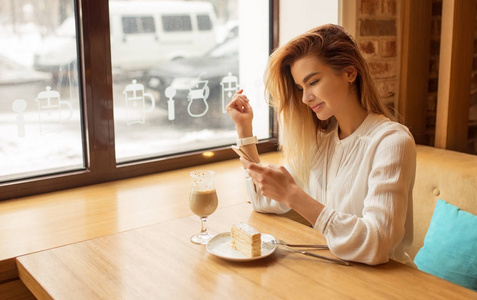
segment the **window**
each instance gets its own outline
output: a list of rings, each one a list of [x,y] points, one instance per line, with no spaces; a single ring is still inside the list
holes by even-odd
[[[155,31],[154,17],[132,17],[124,16],[126,17],[122,17],[122,22],[123,32],[126,34],[154,33]]]
[[[210,17],[207,15],[198,15],[197,18],[197,22],[199,31],[207,31],[212,29],[212,23]]]
[[[274,7],[273,1],[257,4],[254,0],[202,1],[97,1],[50,0],[52,8],[61,6],[61,10],[48,10],[25,1],[0,0],[0,66],[0,91],[3,99],[0,103],[0,200],[136,176],[236,157],[228,146],[235,142],[235,128],[223,109],[237,88],[244,88],[254,101],[254,127],[260,141],[259,151],[275,150],[276,131],[271,113],[264,99],[262,76],[270,50],[271,19],[265,23]],[[251,12],[246,16],[237,15],[241,10]]]
[[[164,15],[163,17],[162,15],[162,20],[163,30],[166,32],[176,32],[191,31],[192,29],[191,17],[187,15]]]
[[[79,76],[77,65],[78,58],[75,20],[72,7],[62,16],[55,16],[54,20],[60,26],[55,26],[48,22],[41,23],[34,15],[25,14],[23,22],[18,22],[22,18],[15,19],[14,12],[22,10],[33,14],[34,5],[21,5],[17,2],[3,0],[2,7],[8,9],[0,12],[0,19],[6,20],[0,24],[0,42],[2,46],[0,52],[0,93],[2,97],[0,104],[0,135],[2,140],[0,148],[0,182],[7,182],[34,176],[42,176],[54,173],[85,170],[85,157],[83,141],[82,113],[80,91],[77,84]]]
[[[126,34],[130,34],[137,33],[139,32],[139,28],[136,17],[124,17],[122,18],[123,32]]]
[[[155,31],[155,27],[154,18],[152,17],[141,17],[140,20],[141,24],[142,32],[147,33],[154,33]]]

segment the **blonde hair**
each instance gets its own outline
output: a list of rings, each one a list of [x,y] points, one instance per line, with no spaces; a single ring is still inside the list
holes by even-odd
[[[301,93],[296,87],[291,72],[291,67],[297,60],[306,56],[313,55],[319,58],[321,62],[334,70],[337,74],[343,72],[345,67],[352,66],[357,70],[357,77],[352,87],[357,94],[361,105],[370,113],[381,114],[393,119],[392,115],[381,101],[373,81],[369,73],[368,66],[352,37],[339,25],[328,24],[313,29],[296,37],[284,45],[276,49],[270,57],[267,69],[265,73],[265,86],[270,104],[277,111],[280,136],[280,145],[287,161],[302,187],[308,184],[309,173],[311,170],[319,141],[318,133],[326,131],[334,117],[327,120],[319,120],[310,108],[301,101]]]

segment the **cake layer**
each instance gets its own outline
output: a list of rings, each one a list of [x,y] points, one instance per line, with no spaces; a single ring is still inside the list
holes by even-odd
[[[241,252],[248,257],[261,256],[261,236],[260,232],[251,226],[246,223],[242,222],[233,225],[231,229],[231,235],[232,239],[231,246]]]

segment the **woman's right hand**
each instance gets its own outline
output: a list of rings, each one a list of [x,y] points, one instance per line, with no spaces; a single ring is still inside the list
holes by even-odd
[[[244,138],[253,136],[252,120],[253,120],[253,112],[252,108],[249,103],[249,99],[244,95],[242,94],[243,90],[239,90],[233,95],[231,102],[227,105],[226,110],[236,126],[238,138]],[[255,144],[250,144],[248,145],[241,146],[241,150],[247,153],[251,157],[253,161],[257,162],[261,161]]]
[[[234,95],[230,103],[226,106],[226,110],[228,114],[231,118],[235,124],[237,128],[251,127],[253,118],[253,112],[252,108],[249,103],[249,99],[243,93],[242,95],[243,90],[238,90]]]

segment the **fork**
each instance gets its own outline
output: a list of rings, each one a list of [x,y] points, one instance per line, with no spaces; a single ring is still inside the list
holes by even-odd
[[[285,241],[278,239],[276,239],[274,243],[289,247],[309,248],[325,249],[329,249],[327,245],[315,245],[297,244],[290,244],[285,242]]]
[[[339,264],[348,266],[352,265],[347,261],[341,260],[340,259],[336,259],[324,256],[309,252],[305,251],[292,249],[286,248],[279,248],[292,253],[297,253],[305,255],[310,256],[321,259],[333,262]]]

